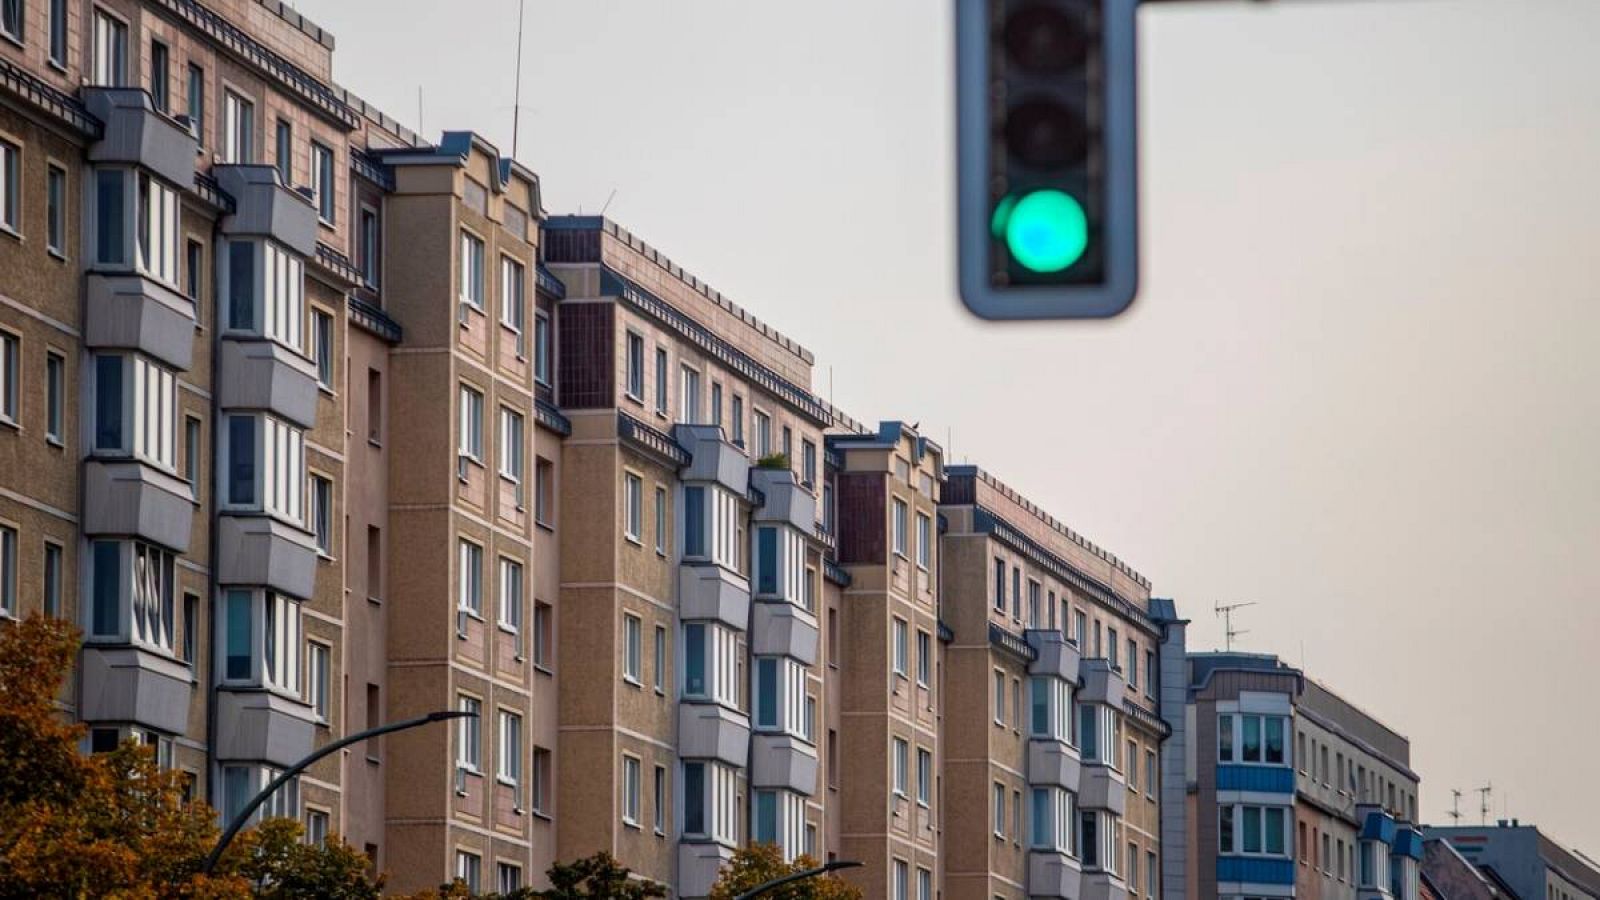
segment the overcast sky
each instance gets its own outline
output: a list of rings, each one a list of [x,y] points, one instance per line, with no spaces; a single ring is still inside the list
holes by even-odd
[[[1141,12],[1143,289],[1133,311],[1111,324],[983,325],[954,297],[950,4],[944,0],[673,1],[533,0],[528,5],[520,158],[540,174],[550,212],[596,211],[613,195],[607,214],[817,354],[816,389],[859,418],[917,420],[959,460],[977,462],[1142,571],[1192,619],[1192,649],[1222,643],[1214,602],[1258,602],[1239,616],[1242,648],[1278,653],[1411,738],[1425,822],[1445,824],[1451,788],[1464,790],[1465,821],[1478,821],[1476,787],[1493,782],[1494,805],[1600,857],[1600,692],[1600,251],[1600,5],[1588,0],[1295,0],[1164,5]],[[424,132],[469,128],[510,149],[516,0],[299,0],[298,9],[337,34],[336,77],[412,125],[421,85]]]

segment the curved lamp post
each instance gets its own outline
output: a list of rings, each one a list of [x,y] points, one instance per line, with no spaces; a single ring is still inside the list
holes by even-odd
[[[836,860],[816,868],[789,874],[762,884],[737,896],[734,900],[751,900],[780,886],[798,881],[821,876],[837,870],[864,866],[862,862],[850,860]]]
[[[477,713],[461,711],[436,711],[422,716],[390,723],[356,733],[330,743],[308,755],[280,774],[252,799],[231,821],[203,863],[202,872],[211,874],[226,848],[252,815],[280,787],[315,762],[340,749],[367,739],[435,722],[466,717],[477,717]]]

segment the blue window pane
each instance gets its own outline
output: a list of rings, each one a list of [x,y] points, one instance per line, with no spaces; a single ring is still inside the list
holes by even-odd
[[[776,727],[778,723],[778,660],[770,658],[764,658],[756,661],[757,685],[757,727]]]
[[[255,503],[256,460],[255,419],[247,416],[236,416],[229,419],[229,469],[228,480],[229,486],[228,503],[249,505]]]
[[[703,696],[707,693],[706,672],[706,626],[699,624],[685,625],[685,694]]]
[[[123,445],[123,358],[119,356],[98,356],[96,360],[95,445],[98,449],[119,450]]]
[[[685,519],[684,554],[690,557],[702,557],[706,555],[705,524],[704,519],[705,489],[701,487],[686,487],[684,493],[684,511]]]
[[[703,763],[685,763],[683,772],[684,810],[684,833],[694,835],[706,834],[704,780],[705,770]]]
[[[251,614],[251,597],[248,591],[228,591],[226,617],[226,677],[230,679],[246,679],[250,676]]]
[[[253,305],[255,245],[247,242],[234,242],[229,244],[229,327],[235,329],[254,330]]]
[[[1260,853],[1262,849],[1261,834],[1261,815],[1262,811],[1260,807],[1246,806],[1242,808],[1243,838],[1243,851],[1247,853]]]
[[[119,265],[127,263],[125,242],[126,238],[124,179],[124,173],[119,170],[108,170],[97,173],[97,249],[99,262]]]
[[[96,541],[93,548],[92,625],[95,635],[115,635],[118,631],[118,614],[120,578],[120,545],[111,541]]]
[[[757,546],[758,594],[777,594],[777,530],[773,528],[762,528],[757,532]]]
[[[775,843],[777,839],[777,794],[769,790],[756,793],[755,830],[755,842],[760,843]]]

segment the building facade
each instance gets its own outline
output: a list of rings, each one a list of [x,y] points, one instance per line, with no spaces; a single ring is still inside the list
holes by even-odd
[[[1495,825],[1426,827],[1430,856],[1425,862],[1424,876],[1437,884],[1449,886],[1469,882],[1466,877],[1452,875],[1452,856],[1463,860],[1489,882],[1507,887],[1499,895],[1548,900],[1595,900],[1600,897],[1600,864],[1580,852],[1564,847],[1533,825],[1526,825],[1517,820],[1500,820]],[[1436,841],[1449,846],[1436,851],[1432,846]]]
[[[1167,710],[1187,746],[1187,881],[1184,897],[1302,897],[1416,900],[1423,843],[1415,819],[1419,777],[1409,769],[1409,742],[1323,686],[1271,656],[1245,653],[1197,653],[1186,656],[1187,702],[1180,712]]]

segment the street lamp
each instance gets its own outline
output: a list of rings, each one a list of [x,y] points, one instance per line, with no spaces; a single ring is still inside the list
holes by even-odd
[[[836,860],[815,868],[794,873],[771,880],[737,896],[733,900],[750,900],[764,894],[777,887],[794,882],[824,875],[837,870],[864,866],[862,862],[850,860]]]
[[[353,734],[332,742],[308,755],[281,773],[236,814],[203,863],[202,872],[208,875],[212,873],[229,843],[245,825],[251,815],[281,786],[318,760],[349,745],[371,738],[435,722],[466,717],[477,717],[478,713],[462,711],[435,711],[422,716],[390,723]]]

